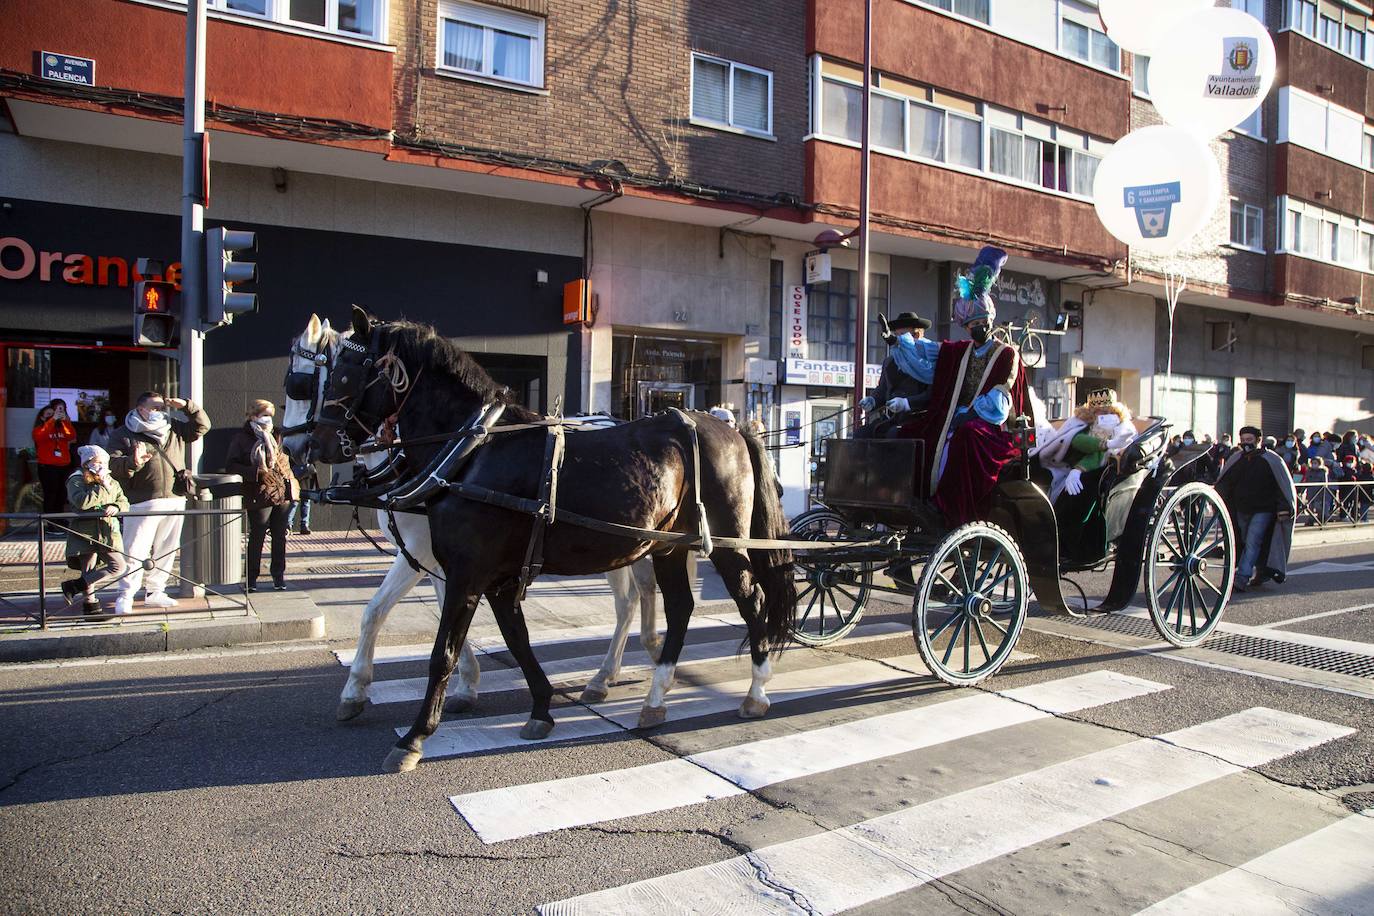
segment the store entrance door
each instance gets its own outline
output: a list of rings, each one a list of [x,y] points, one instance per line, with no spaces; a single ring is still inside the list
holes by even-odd
[[[686,383],[671,383],[640,381],[639,386],[639,402],[640,416],[651,416],[671,408],[686,410],[694,409],[694,386]]]
[[[810,434],[811,451],[810,468],[810,504],[824,500],[823,490],[828,440],[846,437],[847,400],[813,400],[808,402],[807,428]]]

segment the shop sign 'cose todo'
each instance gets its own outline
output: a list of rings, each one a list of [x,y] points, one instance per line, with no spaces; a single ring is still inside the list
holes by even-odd
[[[789,288],[786,319],[789,343],[787,355],[789,359],[805,359],[807,355],[807,295],[805,286],[793,286]]]

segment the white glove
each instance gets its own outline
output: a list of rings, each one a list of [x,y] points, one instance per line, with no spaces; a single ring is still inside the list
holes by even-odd
[[[907,412],[911,409],[908,399],[901,397],[894,397],[887,402],[886,406],[888,410],[893,413],[898,413]]]
[[[860,408],[865,411],[872,411],[876,405],[875,399],[871,396],[865,396],[859,403]]]
[[[1066,479],[1065,488],[1071,495],[1079,495],[1083,489],[1083,485],[1081,479],[1082,473],[1080,469],[1074,468],[1069,473]]]

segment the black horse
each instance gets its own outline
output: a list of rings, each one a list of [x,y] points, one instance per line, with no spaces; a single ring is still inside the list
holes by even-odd
[[[744,436],[709,415],[672,412],[613,428],[569,434],[555,501],[556,511],[654,531],[694,535],[702,531],[701,505],[712,536],[765,539],[785,538],[787,527],[776,492],[773,468],[758,438]],[[445,446],[442,435],[458,431],[485,406],[504,405],[503,423],[520,424],[541,419],[520,407],[470,356],[427,326],[403,321],[379,322],[355,306],[352,341],[340,349],[313,440],[323,461],[342,462],[354,436],[371,435],[390,417],[402,433],[410,468],[426,468]],[[554,726],[549,710],[553,690],[533,654],[518,601],[522,568],[528,563],[533,526],[545,523],[526,512],[501,507],[444,489],[428,505],[434,551],[448,584],[431,662],[427,692],[415,724],[386,758],[388,770],[408,771],[421,759],[423,741],[438,727],[447,684],[480,597],[486,595],[508,648],[520,665],[532,695],[532,714],[521,733],[527,740],[545,737]],[[651,553],[668,623],[664,647],[639,722],[645,728],[665,721],[664,694],[670,688],[693,608],[686,542],[668,543],[576,526],[556,518],[543,534],[543,571],[564,575],[592,574],[623,566]],[[771,675],[769,652],[784,645],[796,600],[790,551],[715,546],[709,555],[748,627],[754,678],[738,713],[745,718],[762,717],[770,705],[763,686]],[[539,426],[485,437],[457,476],[463,484],[530,500],[538,498],[548,470],[547,429]]]

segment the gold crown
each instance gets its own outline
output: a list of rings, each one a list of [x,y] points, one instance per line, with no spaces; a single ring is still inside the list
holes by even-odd
[[[1108,388],[1102,388],[1089,391],[1087,405],[1090,407],[1108,407],[1117,402],[1117,394],[1114,389]]]

